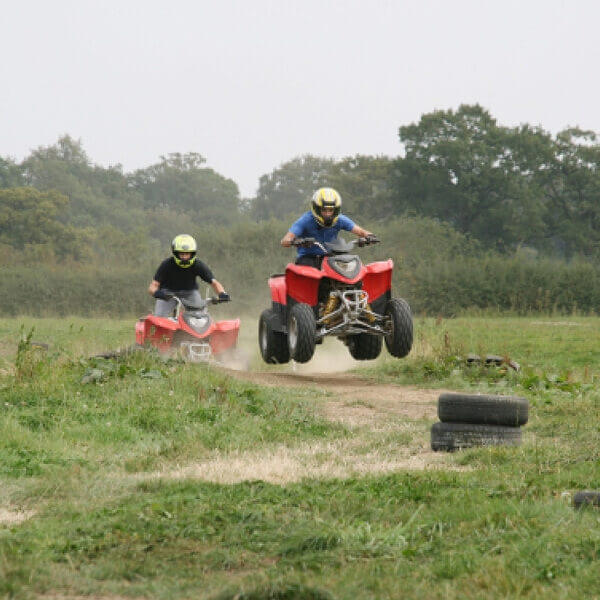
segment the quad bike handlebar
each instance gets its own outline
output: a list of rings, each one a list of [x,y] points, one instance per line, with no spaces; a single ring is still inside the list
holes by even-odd
[[[313,245],[317,245],[322,247],[320,243],[316,241],[316,239],[312,237],[307,237],[303,238],[295,238],[291,241],[291,245],[297,247],[305,247],[307,248]]]
[[[344,251],[345,251],[357,245],[361,247],[377,243],[380,243],[380,239],[373,234],[371,234],[365,237],[360,237],[349,242],[341,240],[331,243],[326,242],[323,244],[312,237],[296,238],[291,241],[291,246],[308,248],[314,245],[321,249],[326,255],[335,254],[337,250],[336,247],[340,242],[347,247]]]
[[[221,299],[218,297],[208,297],[201,300],[202,304],[192,306],[186,303],[176,295],[172,295],[172,299],[176,300],[178,308],[182,307],[185,309],[196,310],[200,310],[205,308],[209,305],[214,304],[219,304],[223,302],[229,302],[230,298],[225,299]]]

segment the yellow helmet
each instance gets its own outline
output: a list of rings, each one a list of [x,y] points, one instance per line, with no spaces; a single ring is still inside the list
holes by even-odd
[[[192,236],[185,234],[179,234],[173,240],[171,246],[175,261],[177,265],[183,268],[189,268],[195,261],[196,257],[197,245],[195,240]],[[179,252],[191,253],[191,257],[186,260],[182,260],[179,256]]]
[[[332,227],[337,221],[340,214],[342,202],[341,197],[337,191],[332,188],[324,187],[317,190],[313,195],[311,201],[311,211],[318,224],[324,227]],[[332,217],[325,219],[322,214],[322,208],[333,208],[334,211]]]

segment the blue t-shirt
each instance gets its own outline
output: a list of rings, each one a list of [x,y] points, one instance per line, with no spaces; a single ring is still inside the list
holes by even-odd
[[[355,227],[355,223],[349,218],[342,214],[340,214],[338,219],[334,225],[330,227],[323,227],[317,224],[311,212],[307,211],[288,229],[298,237],[312,237],[321,243],[326,242],[331,242],[337,239],[337,236],[340,230],[345,230],[350,231]],[[308,248],[298,248],[298,256],[313,255],[324,255],[323,251],[315,245]]]

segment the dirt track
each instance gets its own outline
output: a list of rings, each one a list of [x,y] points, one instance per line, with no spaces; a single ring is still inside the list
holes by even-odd
[[[426,390],[389,384],[380,384],[346,373],[304,374],[288,373],[246,372],[223,369],[230,375],[236,378],[271,387],[310,387],[322,391],[327,397],[325,404],[325,414],[333,420],[341,421],[347,424],[354,424],[357,419],[362,423],[379,420],[390,415],[400,415],[412,420],[436,418],[437,409],[437,399],[442,390]]]
[[[317,402],[317,410],[325,419],[342,424],[352,430],[352,435],[333,440],[316,440],[295,445],[284,444],[267,447],[248,452],[216,452],[202,461],[154,472],[150,477],[169,478],[195,478],[221,483],[229,483],[257,479],[279,484],[284,484],[306,478],[341,478],[402,470],[464,469],[454,463],[448,453],[434,453],[430,447],[430,422],[436,418],[438,390],[422,390],[410,387],[375,383],[346,373],[308,374],[238,371],[221,369],[227,374],[238,379],[276,388],[295,387],[309,387],[322,392],[322,402]]]

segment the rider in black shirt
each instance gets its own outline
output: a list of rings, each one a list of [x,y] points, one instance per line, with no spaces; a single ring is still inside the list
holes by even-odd
[[[170,316],[177,302],[171,297],[175,295],[193,305],[197,305],[201,298],[196,280],[197,277],[210,284],[221,301],[229,301],[229,296],[222,286],[214,277],[208,266],[196,258],[197,245],[193,237],[182,233],[174,238],[171,245],[173,256],[168,258],[161,262],[148,289],[149,294],[157,299],[154,312],[156,316]]]

